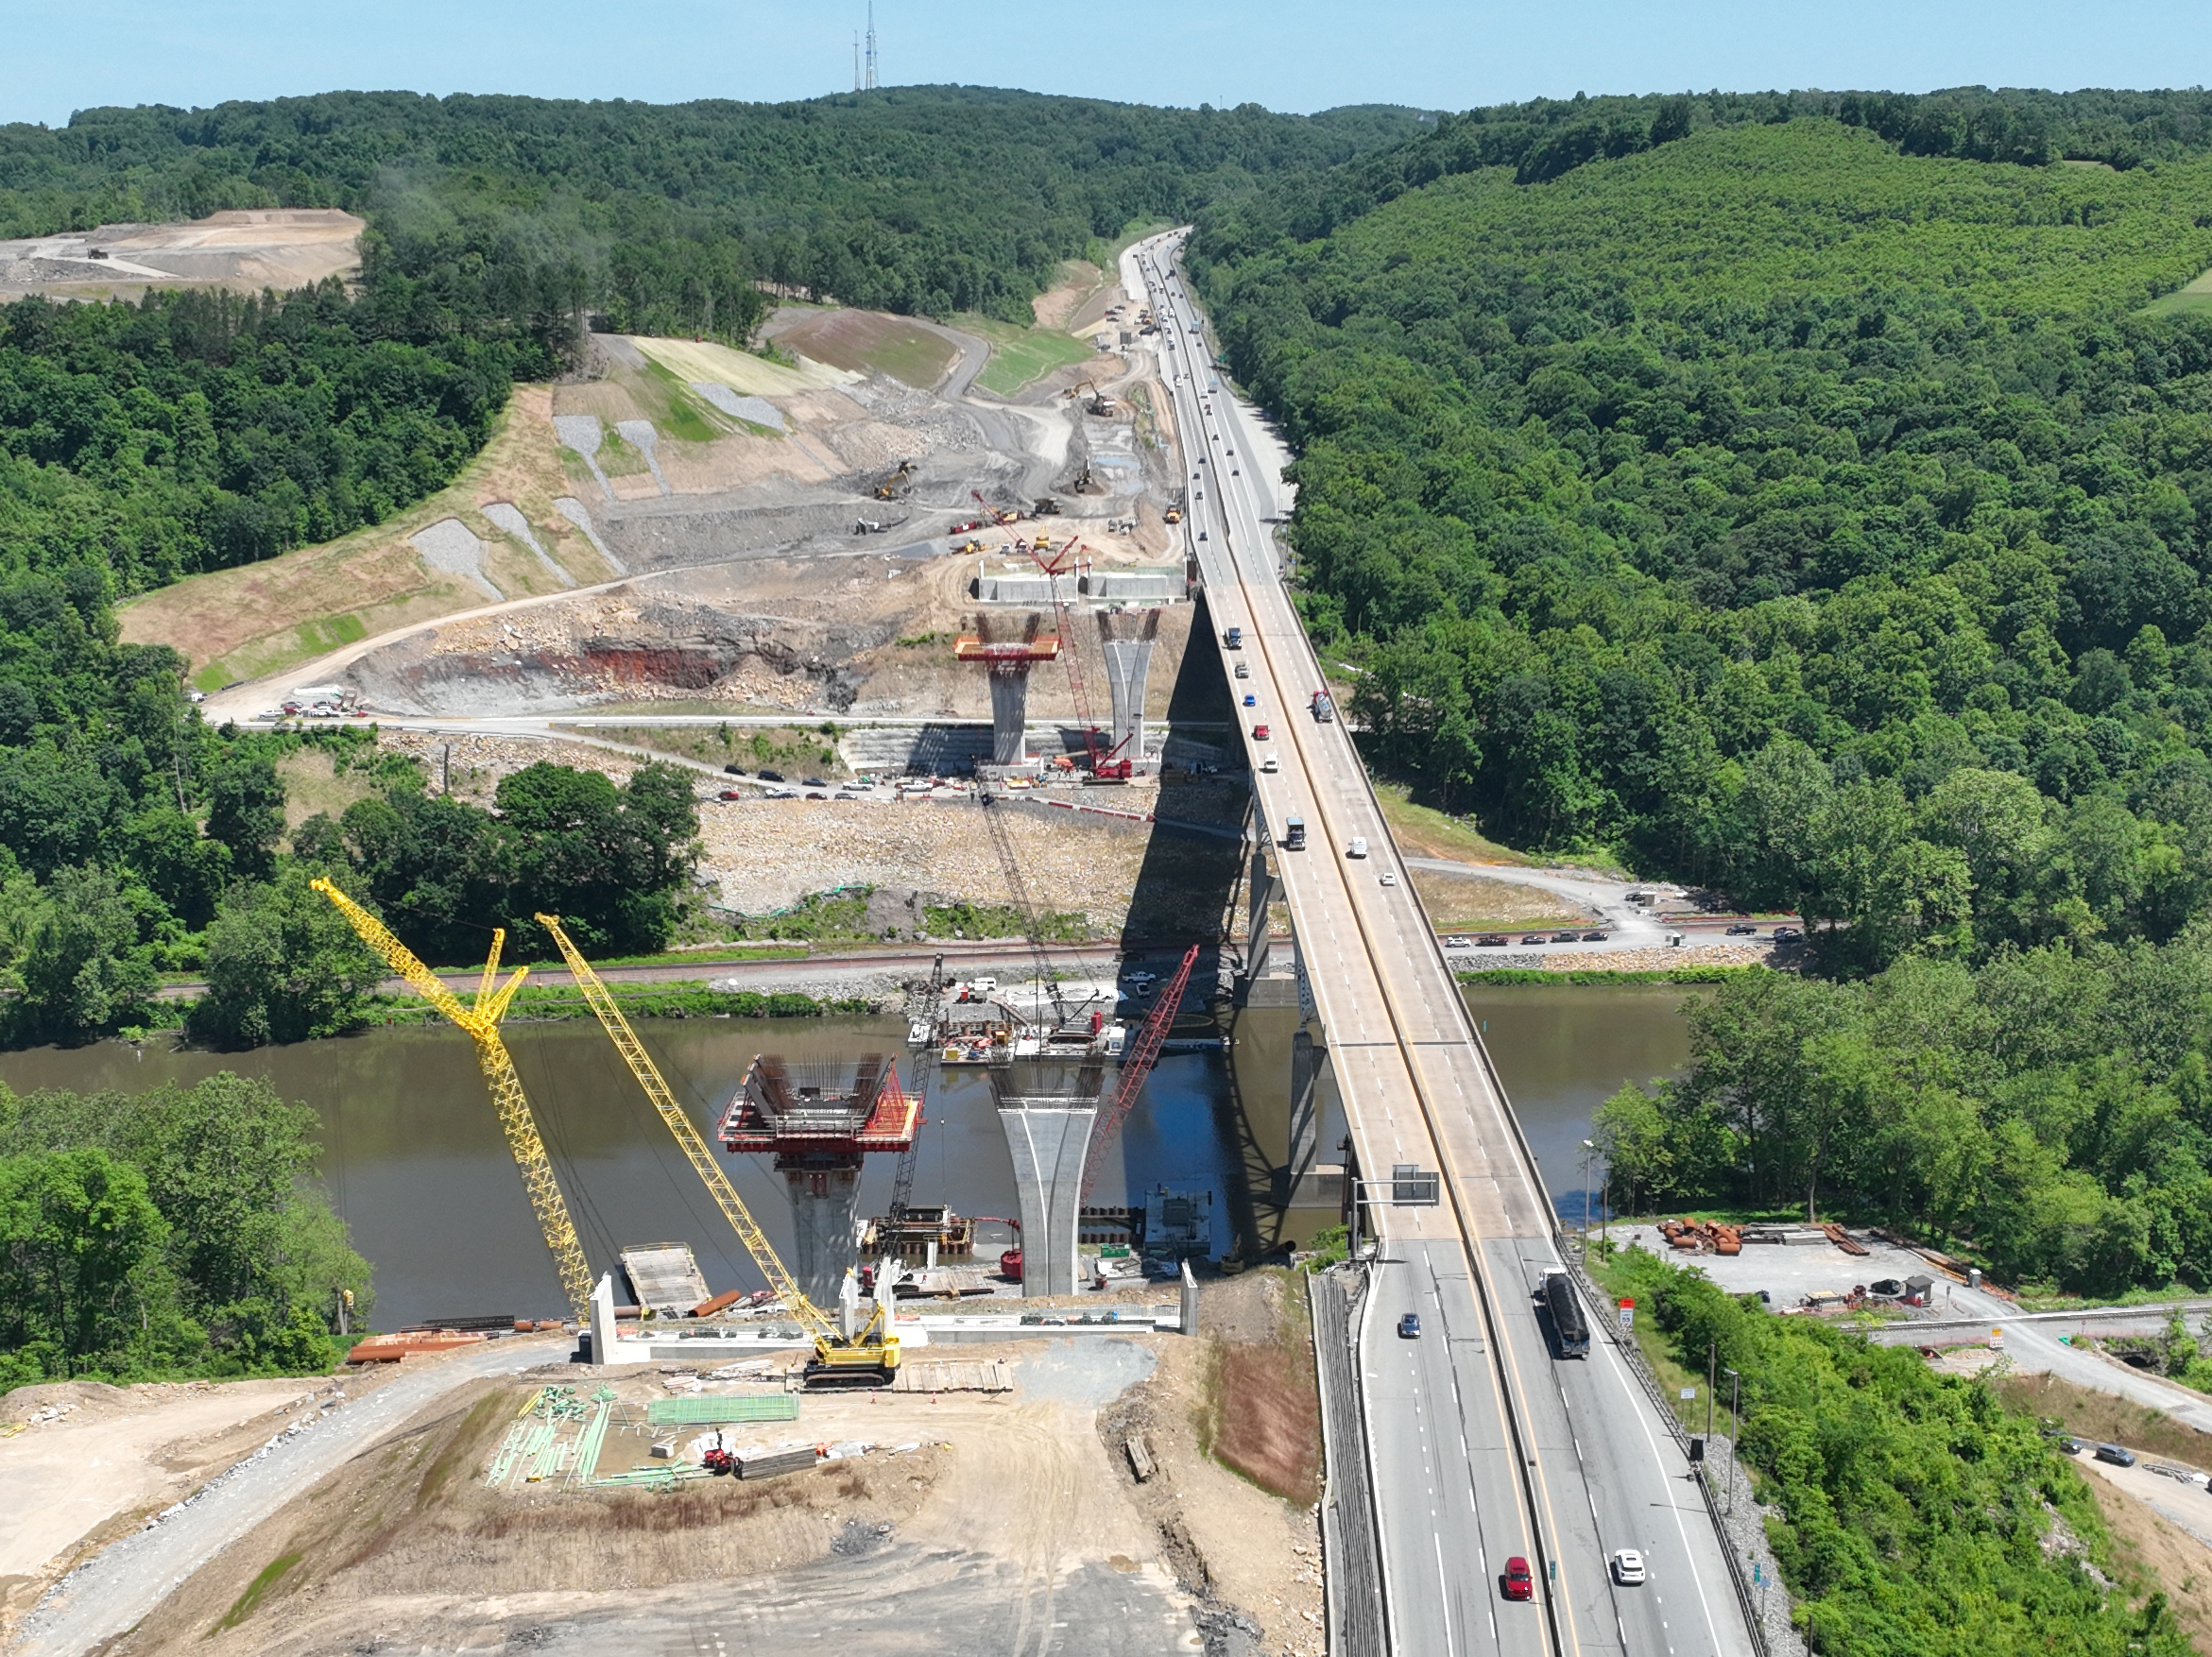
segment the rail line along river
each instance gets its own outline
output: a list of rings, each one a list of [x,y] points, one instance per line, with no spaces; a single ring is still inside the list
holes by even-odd
[[[141,1051],[119,1042],[0,1054],[0,1080],[20,1092],[44,1087],[132,1094],[228,1070],[267,1079],[283,1096],[311,1104],[322,1119],[320,1172],[359,1249],[375,1266],[377,1326],[477,1314],[555,1315],[562,1308],[558,1284],[494,1119],[470,1042],[450,1028],[375,1029],[352,1037],[230,1053],[173,1049],[159,1035]],[[594,1268],[611,1264],[618,1246],[668,1239],[691,1242],[712,1289],[756,1286],[756,1273],[595,1022],[509,1023],[506,1034]],[[896,1055],[904,1083],[929,1092],[914,1199],[990,1216],[1015,1212],[1011,1165],[984,1074],[939,1072],[903,1047],[903,1023],[887,1018],[757,1019],[644,1020],[640,1032],[704,1130],[758,1051],[800,1061],[878,1051]],[[1678,1068],[1688,1051],[1675,1013],[1680,991],[1535,987],[1469,992],[1554,1195],[1579,1214],[1578,1147],[1594,1106],[1621,1084]],[[1235,1066],[1222,1052],[1171,1053],[1162,1058],[1091,1196],[1101,1206],[1133,1202],[1158,1181],[1208,1184],[1227,1203],[1215,1229],[1218,1248],[1234,1243],[1233,1219],[1269,1198],[1250,1148],[1281,1145],[1294,1013],[1256,1010],[1241,1015]],[[780,1249],[791,1246],[789,1201],[763,1158],[726,1158],[733,1181]],[[862,1212],[880,1213],[889,1201],[895,1159],[880,1156],[865,1170]],[[1334,1215],[1303,1209],[1282,1234],[1303,1238]],[[1323,1120],[1323,1160],[1332,1160],[1342,1118]]]

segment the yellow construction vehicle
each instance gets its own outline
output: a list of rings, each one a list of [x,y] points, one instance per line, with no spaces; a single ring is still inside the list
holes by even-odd
[[[1178,524],[1182,520],[1183,514],[1180,505],[1169,505],[1163,515],[1165,522],[1170,525]]]
[[[805,1370],[806,1384],[812,1387],[882,1387],[892,1383],[900,1361],[898,1336],[883,1333],[884,1311],[879,1304],[866,1324],[847,1338],[836,1320],[812,1303],[781,1262],[687,1114],[673,1097],[667,1084],[607,987],[555,917],[541,913],[534,917],[554,938],[589,1004],[771,1288],[814,1337],[814,1357]]]
[[[495,931],[473,1006],[466,1006],[384,924],[324,878],[311,883],[342,913],[358,934],[416,991],[473,1039],[498,1117],[574,1316],[580,1325],[589,1322],[592,1282],[588,1263],[521,1083],[498,1026],[528,969],[518,967],[506,984],[495,988],[505,931]]]
[[[901,460],[894,473],[873,490],[876,499],[886,501],[897,499],[904,494],[914,472],[914,466],[911,460]]]

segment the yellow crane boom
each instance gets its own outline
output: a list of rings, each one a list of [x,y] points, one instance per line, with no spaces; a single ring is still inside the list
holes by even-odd
[[[582,993],[642,1087],[773,1290],[814,1337],[818,1363],[833,1373],[880,1369],[886,1375],[897,1367],[899,1343],[896,1336],[877,1338],[883,1315],[880,1305],[865,1328],[848,1341],[834,1320],[808,1298],[780,1260],[686,1112],[682,1108],[607,986],[574,945],[557,917],[540,913],[535,917],[556,941]]]
[[[473,1006],[467,1006],[377,918],[327,880],[317,878],[311,884],[338,909],[357,932],[415,990],[472,1039],[498,1117],[574,1316],[580,1324],[588,1323],[592,1284],[589,1265],[521,1083],[498,1026],[528,969],[518,967],[503,987],[496,984],[505,931],[495,931]]]

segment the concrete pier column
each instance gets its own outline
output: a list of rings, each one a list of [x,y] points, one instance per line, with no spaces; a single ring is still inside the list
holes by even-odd
[[[859,1212],[859,1168],[832,1167],[822,1169],[788,1167],[783,1170],[794,1210],[795,1244],[791,1269],[803,1292],[814,1305],[826,1309],[836,1306],[849,1271],[858,1263]]]
[[[1125,738],[1132,739],[1126,748],[1121,748],[1122,757],[1140,762],[1144,760],[1142,730],[1146,683],[1155,641],[1150,638],[1132,640],[1106,640],[1104,645],[1111,701],[1111,745],[1119,747]]]
[[[1024,1297],[1072,1294],[1076,1290],[1078,1218],[1087,1152],[1097,1107],[1095,1099],[1058,1097],[1006,1097],[999,1101],[999,1114],[1013,1163],[1022,1228],[1022,1285]]]
[[[988,676],[993,716],[993,745],[991,764],[1003,766],[1020,765],[1026,760],[1026,698],[1029,686],[1030,662],[992,662]]]
[[[1244,978],[1248,981],[1263,976],[1266,970],[1271,946],[1268,914],[1276,889],[1276,877],[1270,868],[1264,849],[1257,848],[1253,851],[1247,884],[1248,901]]]

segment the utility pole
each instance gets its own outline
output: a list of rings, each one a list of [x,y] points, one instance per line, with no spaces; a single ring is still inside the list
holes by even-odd
[[[1707,1418],[1706,1428],[1706,1437],[1708,1446],[1712,1436],[1714,1407],[1713,1399],[1717,1357],[1717,1342],[1708,1341],[1708,1385],[1706,1390]]]
[[[1581,1229],[1581,1254],[1586,1270],[1587,1262],[1587,1221],[1591,1196],[1589,1174],[1591,1159],[1594,1150],[1594,1142],[1586,1138],[1581,1142],[1582,1155],[1583,1193],[1585,1197],[1584,1223]]]
[[[1740,1437],[1740,1376],[1737,1370],[1731,1368],[1726,1371],[1732,1376],[1731,1424],[1732,1427],[1731,1449],[1728,1472],[1728,1486],[1726,1499],[1726,1511],[1732,1513],[1733,1488]]]

